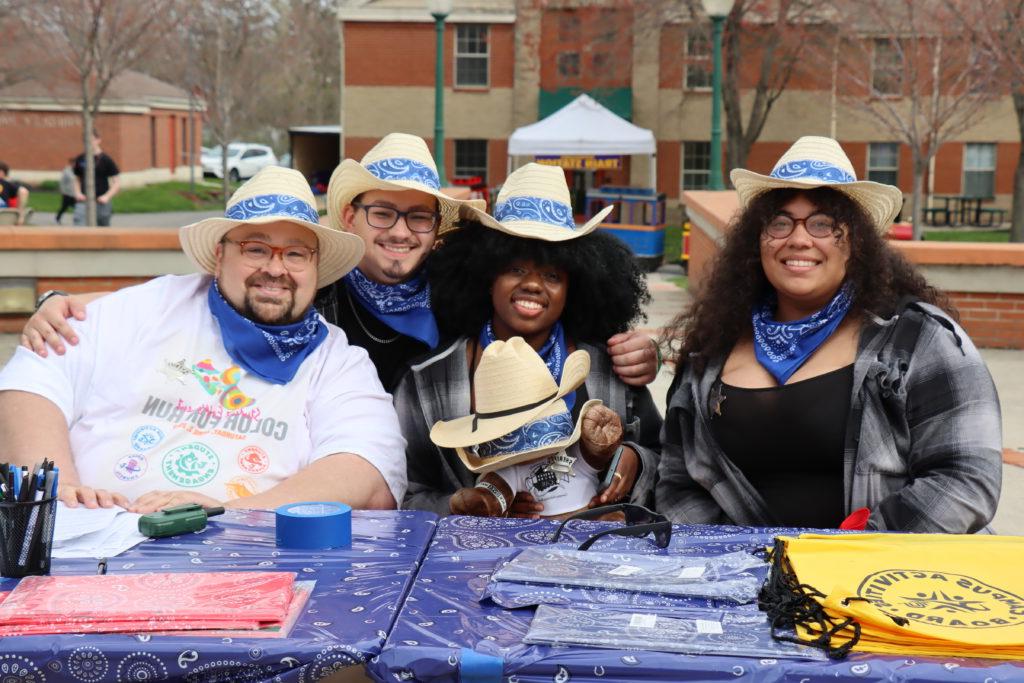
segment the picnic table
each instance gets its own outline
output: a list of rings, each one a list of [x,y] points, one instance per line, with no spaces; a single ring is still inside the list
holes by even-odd
[[[1005,213],[1004,209],[988,207],[983,207],[983,202],[993,199],[989,197],[959,195],[933,195],[932,199],[941,204],[925,209],[925,218],[928,223],[938,226],[968,225],[973,226],[996,226],[1002,223]]]

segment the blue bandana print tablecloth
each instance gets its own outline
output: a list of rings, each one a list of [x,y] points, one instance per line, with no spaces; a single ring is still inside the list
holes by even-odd
[[[316,580],[308,602],[288,638],[236,638],[129,635],[73,635],[0,638],[0,681],[35,683],[72,681],[82,683],[142,681],[239,682],[270,681],[293,682],[317,681],[335,671],[362,663],[380,650],[436,526],[435,514],[423,512],[353,512],[353,542],[351,550],[309,551],[277,549],[272,511],[228,511],[197,533],[146,542],[108,562],[108,573],[158,571],[185,572],[231,570],[296,571],[298,581]],[[95,560],[55,560],[52,574],[96,573]],[[17,580],[0,578],[0,590],[12,590]]]
[[[554,521],[450,517],[441,520],[416,579],[381,654],[370,659],[366,668],[376,680],[465,683],[537,683],[660,681],[754,680],[760,683],[811,681],[915,681],[935,683],[1024,681],[1023,664],[984,660],[883,657],[855,654],[840,662],[676,654],[638,650],[606,650],[576,647],[557,647],[523,644],[534,612],[531,608],[511,610],[478,599],[492,571],[518,549],[547,542],[557,525]],[[720,526],[677,526],[668,551],[658,550],[646,539],[615,537],[599,540],[594,549],[680,555],[699,555],[743,551],[768,545],[775,534],[799,531],[791,529],[762,529]],[[604,524],[597,522],[571,522],[566,540],[579,543]],[[602,596],[610,604],[631,605],[629,594],[610,591]],[[694,601],[695,606],[714,604],[724,610],[756,609],[752,605],[739,606],[705,600]]]

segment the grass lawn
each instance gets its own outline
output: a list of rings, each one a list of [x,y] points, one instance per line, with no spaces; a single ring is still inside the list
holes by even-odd
[[[682,236],[682,227],[677,225],[670,225],[665,227],[664,245],[665,263],[679,263],[681,260]]]
[[[125,189],[114,197],[113,206],[115,213],[139,213],[204,210],[215,210],[223,208],[219,183],[196,182],[194,195],[189,191],[190,185],[187,181],[169,181],[150,185]],[[55,183],[43,183],[41,187],[30,194],[29,204],[37,213],[48,214],[56,213],[61,201],[61,194],[56,190]],[[231,191],[236,187],[232,184]]]
[[[1006,230],[958,230],[954,229],[932,230],[927,229],[923,232],[925,241],[945,241],[968,242],[1009,242],[1010,231]]]

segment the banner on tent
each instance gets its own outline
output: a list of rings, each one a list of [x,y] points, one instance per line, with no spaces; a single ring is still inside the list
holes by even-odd
[[[535,156],[536,163],[561,167],[568,170],[617,170],[621,168],[622,156]]]

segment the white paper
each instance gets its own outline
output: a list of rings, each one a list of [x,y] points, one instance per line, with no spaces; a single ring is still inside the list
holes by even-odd
[[[695,622],[697,632],[701,634],[722,634],[723,632],[722,624],[717,621],[696,619]]]
[[[59,501],[57,506],[52,554],[53,558],[96,558],[113,557],[133,547],[148,538],[138,531],[138,520],[141,515],[129,512],[119,507],[90,509],[85,507],[69,508]]]
[[[639,567],[631,565],[620,565],[606,572],[609,574],[617,576],[632,576],[641,573],[642,569]]]
[[[655,627],[657,619],[656,614],[647,614],[633,613],[630,618],[629,627],[636,628],[651,628]]]
[[[678,574],[678,578],[685,579],[697,579],[703,576],[705,567],[701,566],[684,567]]]

